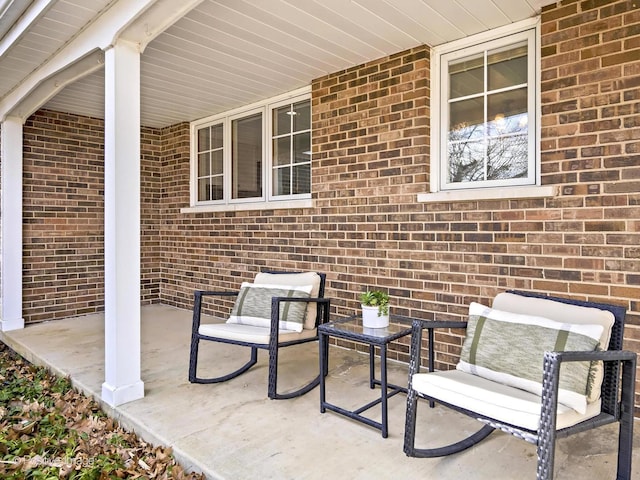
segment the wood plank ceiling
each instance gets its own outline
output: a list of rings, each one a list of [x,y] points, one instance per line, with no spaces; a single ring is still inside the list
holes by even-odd
[[[422,44],[434,46],[536,15],[543,6],[555,0],[268,0],[203,0],[199,5],[164,31],[149,44],[141,56],[141,123],[150,127],[163,127],[212,115],[307,85],[315,78]],[[0,55],[0,99],[90,23],[92,19],[118,0],[57,0],[27,31],[12,48]],[[98,70],[68,86],[46,104],[44,108],[102,118],[104,110],[104,89],[103,70]],[[9,31],[2,21],[0,16],[0,35]]]

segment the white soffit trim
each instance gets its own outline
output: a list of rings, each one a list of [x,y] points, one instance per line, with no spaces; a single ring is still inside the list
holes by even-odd
[[[104,66],[104,52],[98,49],[72,65],[43,81],[22,101],[13,109],[12,114],[24,119],[26,119],[66,86],[83,77],[88,74],[100,69]]]
[[[14,13],[20,17],[17,20],[4,36],[0,35],[0,58],[14,45],[18,42],[23,35],[29,28],[33,24],[53,5],[54,0],[36,0],[23,12],[17,11]],[[1,16],[12,14],[12,8],[22,9],[21,2],[16,2],[10,1],[4,10],[0,11]]]
[[[104,50],[115,43],[120,36],[131,42],[138,43],[141,51],[152,39],[203,0],[186,0],[181,2],[179,10],[175,8],[175,3],[171,0],[120,0],[114,4],[45,63],[28,76],[19,86],[0,102],[0,122],[9,114],[19,116],[24,120],[68,84],[94,71],[102,66],[101,53],[96,54],[96,50]]]
[[[161,33],[178,20],[202,2],[204,0],[183,0],[177,3],[175,0],[156,0],[155,4],[142,16],[133,21],[120,36],[120,38],[139,44],[141,54],[147,45]]]

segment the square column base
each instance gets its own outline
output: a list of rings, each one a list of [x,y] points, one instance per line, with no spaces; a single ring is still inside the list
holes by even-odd
[[[0,331],[6,332],[7,331],[22,329],[24,328],[24,318],[18,318],[16,319],[0,319]]]
[[[110,385],[105,382],[102,386],[102,400],[112,407],[115,407],[144,397],[144,384],[141,380],[132,384],[116,387]]]

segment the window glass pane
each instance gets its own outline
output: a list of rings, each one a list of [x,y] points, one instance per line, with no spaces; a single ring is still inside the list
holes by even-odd
[[[241,119],[233,120],[232,127],[232,199],[262,197],[262,115],[258,113]]]
[[[449,183],[471,182],[485,180],[485,149],[484,142],[459,142],[449,144],[448,158],[449,160]]]
[[[290,144],[291,140],[289,135],[281,138],[274,139],[273,144],[273,162],[274,166],[277,166],[290,164],[291,160],[291,149]]]
[[[449,141],[478,138],[484,136],[484,104],[482,96],[477,98],[450,103],[449,134]]]
[[[284,168],[277,168],[273,170],[273,192],[275,196],[282,195],[291,195],[290,180],[290,174],[291,170],[288,166]]]
[[[204,128],[198,129],[197,135],[198,137],[197,151],[200,152],[210,149],[210,135],[209,126]]]
[[[223,175],[219,175],[211,178],[211,200],[223,200]]]
[[[292,187],[293,189],[292,194],[300,194],[309,193],[311,190],[310,186],[311,178],[311,168],[309,163],[304,165],[298,165],[293,167],[293,183]]]
[[[527,109],[527,88],[512,90],[496,94],[488,95],[488,104],[487,113],[489,125],[489,135],[493,136],[508,133],[526,132],[528,120]]]
[[[212,162],[212,174],[217,175],[221,175],[223,172],[223,150],[217,150],[211,153]]]
[[[277,136],[289,133],[291,132],[291,120],[292,114],[291,109],[291,105],[287,105],[273,110],[273,135]]]
[[[311,158],[310,133],[302,133],[294,136],[294,163],[310,162]]]
[[[202,177],[207,176],[211,174],[210,163],[210,153],[200,153],[198,156],[198,177]]]
[[[211,127],[211,149],[219,149],[223,148],[223,124],[219,124]]]
[[[484,92],[484,54],[479,54],[452,62],[449,66],[450,86],[450,93],[449,98],[453,99]]]
[[[528,173],[528,141],[526,135],[511,135],[490,140],[487,149],[487,179],[492,180],[521,178],[526,178]]]
[[[310,100],[305,101],[296,103],[293,106],[293,111],[295,114],[293,117],[293,121],[294,126],[293,131],[310,130],[311,120],[310,116],[311,114]]]
[[[527,82],[528,69],[527,60],[527,46],[525,44],[518,46],[511,46],[505,49],[489,52],[487,57],[488,71],[488,90],[495,90],[528,83]]]
[[[202,178],[198,180],[198,201],[207,201],[211,200],[210,195],[210,187],[209,189],[210,182],[210,178],[208,177],[206,178]]]

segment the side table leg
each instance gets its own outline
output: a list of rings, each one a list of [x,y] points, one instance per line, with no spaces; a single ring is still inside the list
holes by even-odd
[[[381,389],[382,427],[382,438],[388,438],[388,420],[387,416],[388,408],[387,376],[387,345],[385,344],[380,347],[381,378],[380,383]]]
[[[429,372],[434,372],[434,329],[429,327],[428,332],[428,341],[429,345],[428,347],[429,351],[428,356],[428,364]],[[434,408],[436,403],[432,400],[429,400],[429,404],[430,408]]]
[[[325,414],[325,377],[327,373],[328,367],[327,369],[328,358],[324,359],[326,354],[327,358],[328,356],[328,351],[326,347],[327,339],[325,335],[319,332],[319,361],[320,383],[320,412]]]
[[[375,388],[375,349],[374,345],[369,344],[369,358],[370,380],[370,388],[373,389]]]

